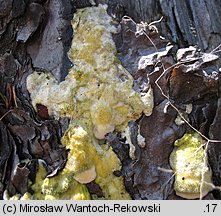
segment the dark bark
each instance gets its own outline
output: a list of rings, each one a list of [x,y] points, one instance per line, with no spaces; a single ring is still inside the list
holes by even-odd
[[[123,175],[125,179],[125,186],[133,199],[180,199],[173,192],[173,181],[168,182],[172,174],[159,171],[159,167],[170,169],[168,158],[172,150],[174,141],[182,136],[184,132],[191,129],[185,125],[179,127],[174,123],[177,113],[170,106],[165,114],[165,107],[166,101],[155,81],[159,77],[159,73],[152,73],[156,65],[164,63],[166,69],[178,61],[175,55],[178,48],[196,45],[204,52],[209,52],[218,46],[221,42],[221,4],[219,0],[192,0],[181,1],[175,0],[96,0],[95,3],[108,3],[108,11],[121,25],[121,31],[114,37],[119,57],[123,65],[134,77],[136,90],[141,91],[148,78],[154,90],[155,107],[153,113],[150,117],[143,117],[136,123],[130,125],[132,139],[136,149],[136,162],[129,157],[128,146],[115,134],[108,135],[107,139],[122,162],[122,170],[115,175]],[[46,107],[39,106],[37,114],[32,108],[26,86],[26,77],[35,70],[48,71],[59,81],[63,81],[72,64],[67,56],[71,43],[73,31],[71,27],[71,20],[76,9],[91,6],[90,0],[0,0],[0,93],[8,98],[8,104],[6,104],[1,96],[0,101],[0,197],[7,188],[11,196],[18,192],[22,194],[28,190],[27,185],[28,178],[34,181],[37,167],[35,159],[44,159],[47,164],[48,172],[54,175],[63,168],[67,157],[67,150],[61,147],[61,138],[68,125],[68,119],[55,120],[48,116]],[[185,103],[193,103],[193,112],[188,116],[192,125],[211,139],[221,139],[221,121],[220,82],[221,76],[218,75],[221,59],[215,56],[205,56],[204,60],[197,59],[202,53],[198,52],[194,54],[191,62],[182,64],[166,73],[159,82],[164,92],[168,94],[178,108],[183,111]],[[215,185],[221,185],[221,147],[220,143],[210,143],[208,148],[209,160],[213,173],[213,181]],[[152,65],[147,66],[143,65],[143,69],[138,68],[140,57],[155,53],[156,55],[165,50],[166,45],[169,41],[175,46],[161,60],[152,58]],[[159,35],[151,29],[145,29],[149,39],[143,34],[135,36],[136,24],[142,21],[150,23],[161,18],[163,15],[163,20],[155,25],[165,40],[160,39]],[[146,139],[146,145],[142,148],[137,145],[136,135],[139,124],[141,128],[141,133]],[[91,192],[102,197],[102,193],[96,184],[91,183],[87,186]],[[221,191],[214,191],[208,198],[221,199]],[[20,162],[26,158],[32,162],[27,166]],[[16,102],[12,97],[15,86]],[[129,16],[133,19],[121,19],[125,15]],[[156,45],[157,50],[153,47],[152,42]],[[160,73],[164,71],[160,68]]]
[[[125,14],[133,18],[137,22],[143,21],[149,23],[155,20],[158,20],[162,15],[164,18],[164,22],[161,23],[161,33],[170,39],[180,47],[185,47],[191,45],[197,45],[204,51],[209,51],[213,49],[220,44],[221,38],[221,21],[220,19],[221,5],[219,0],[211,0],[213,1],[201,0],[194,1],[188,0],[183,1],[175,0],[161,0],[157,1],[153,0],[140,0],[136,1],[130,0],[97,0],[96,2],[106,3],[110,6],[112,10],[119,10]]]

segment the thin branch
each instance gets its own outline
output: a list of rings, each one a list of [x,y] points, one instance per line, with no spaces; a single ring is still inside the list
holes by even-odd
[[[18,107],[17,103],[17,99],[15,90],[15,86],[12,87],[13,97],[16,109]]]
[[[160,171],[170,173],[174,173],[174,171],[170,169],[166,169],[161,167],[156,168]]]
[[[163,16],[158,20],[154,21],[148,24],[148,26],[150,26],[154,24],[159,23],[163,20],[164,17]]]
[[[7,98],[0,92],[0,95],[5,104],[4,103],[5,107],[7,103]]]
[[[14,110],[11,109],[7,111],[0,119],[0,121],[7,115]]]

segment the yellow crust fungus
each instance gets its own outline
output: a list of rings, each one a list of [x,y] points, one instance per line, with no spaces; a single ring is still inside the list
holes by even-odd
[[[170,164],[175,173],[175,179],[174,188],[177,195],[187,199],[194,199],[199,198],[205,196],[208,192],[212,190],[212,183],[211,176],[212,178],[212,173],[208,165],[206,154],[202,146],[205,142],[198,133],[187,133],[180,139],[174,142],[175,147],[170,156]]]
[[[152,112],[153,104],[153,96],[151,86],[147,93],[141,97],[138,92],[133,91],[133,79],[127,70],[123,67],[118,59],[115,44],[112,38],[112,34],[116,32],[116,27],[111,17],[107,14],[105,6],[100,5],[96,7],[80,9],[74,14],[74,18],[72,24],[74,31],[74,35],[71,48],[69,52],[69,57],[74,65],[70,70],[64,82],[58,83],[53,76],[48,73],[35,72],[27,77],[27,88],[30,93],[32,103],[35,108],[39,103],[47,107],[49,114],[57,118],[64,117],[69,117],[71,120],[69,127],[62,139],[62,143],[70,150],[65,167],[57,176],[50,178],[45,178],[41,186],[41,191],[45,196],[45,198],[83,198],[79,196],[66,195],[71,193],[70,188],[77,184],[82,186],[85,191],[85,183],[95,180],[102,190],[106,199],[129,199],[130,197],[125,190],[122,177],[117,177],[113,175],[113,171],[121,169],[121,165],[119,160],[113,151],[106,144],[98,145],[98,139],[104,139],[106,134],[115,130],[122,131],[127,125],[130,120],[135,120],[141,116],[142,112],[149,116]],[[86,194],[84,197],[89,198]]]

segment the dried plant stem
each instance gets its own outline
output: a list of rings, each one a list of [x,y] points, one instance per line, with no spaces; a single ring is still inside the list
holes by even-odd
[[[17,98],[16,100],[17,96],[16,98],[15,86],[12,87],[13,97],[16,109],[18,107],[17,102]]]
[[[14,110],[11,109],[7,111],[0,119],[0,121],[7,115]]]

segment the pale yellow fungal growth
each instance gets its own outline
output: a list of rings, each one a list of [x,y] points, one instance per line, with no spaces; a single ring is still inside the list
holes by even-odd
[[[57,196],[56,195],[61,193],[63,198],[67,192],[68,193],[73,183],[76,184],[76,181],[83,184],[94,180],[98,183],[102,190],[104,194],[106,199],[130,199],[130,197],[125,190],[122,177],[118,177],[114,176],[113,172],[121,169],[121,165],[119,160],[110,147],[106,145],[98,146],[96,139],[91,136],[87,129],[73,122],[72,122],[69,127],[62,139],[63,144],[70,149],[67,162],[65,167],[60,174],[54,177],[45,179],[41,187],[44,194]]]
[[[99,152],[99,158],[98,156],[95,158],[96,168],[97,173],[96,182],[101,188],[105,196],[105,199],[119,200],[124,199],[122,200],[127,200],[131,199],[129,194],[126,191],[123,182],[123,177],[118,177],[114,176],[113,172],[121,169],[121,165],[119,160],[115,153],[112,150],[112,148],[106,145],[102,145],[97,151]]]
[[[60,199],[73,200],[87,200],[91,199],[90,193],[88,191],[87,187],[83,184],[81,184],[74,180],[73,178],[69,179],[69,176],[63,173],[51,178],[46,177],[47,173],[45,169],[41,160],[38,160],[39,166],[35,181],[35,183],[31,186],[32,190],[36,193],[32,194],[28,192],[26,192],[22,197],[19,193],[11,197],[10,198],[6,190],[4,196],[4,200],[31,200],[29,199],[38,200],[56,200]]]
[[[24,194],[22,198],[20,199],[28,200],[26,199],[45,200],[50,200],[65,199],[70,200],[68,199],[81,200],[86,200],[90,199],[90,195],[85,185],[79,183],[72,178],[70,174],[67,170],[63,170],[62,173],[54,177],[48,178],[46,176],[46,171],[41,162],[39,160],[39,167],[36,178],[36,182],[32,187],[32,189],[36,192],[32,195],[28,193]]]
[[[87,170],[80,173],[74,175],[74,179],[80,183],[84,184],[89,183],[94,180],[95,180],[96,176],[96,173],[95,166],[92,166],[91,168]]]
[[[113,111],[108,103],[104,100],[99,100],[98,102],[94,104],[91,108],[91,116],[94,127],[94,135],[99,139],[104,139],[106,133],[111,132],[114,130],[113,118],[114,116]]]
[[[55,116],[57,119],[63,112],[63,115],[65,115],[71,106],[71,110],[72,112],[73,103],[71,103],[70,99],[73,95],[73,90],[76,84],[75,85],[75,80],[71,80],[67,79],[59,84],[57,82],[53,76],[49,73],[44,73],[34,72],[34,73],[27,77],[27,88],[30,93],[31,93],[32,103],[35,109],[37,104],[41,104],[47,106],[49,114]],[[51,104],[51,107],[46,105]]]
[[[116,32],[116,28],[113,24],[111,17],[106,12],[106,8],[102,6],[87,8],[78,10],[73,19],[74,36],[71,48],[68,55],[74,64],[74,66],[70,71],[65,81],[58,84],[53,77],[49,74],[35,72],[27,77],[27,88],[31,95],[32,103],[34,107],[39,103],[47,107],[50,115],[57,117],[69,117],[73,119],[78,119],[81,121],[89,118],[89,122],[93,124],[94,130],[94,135],[99,139],[103,139],[106,134],[116,129],[120,130],[127,126],[127,122],[131,120],[135,120],[140,117],[143,111],[147,115],[152,114],[153,102],[153,95],[151,87],[146,94],[141,96],[133,90],[133,78],[120,63],[116,56],[116,48],[111,34]]]
[[[206,160],[204,150],[202,146],[205,142],[198,133],[192,134],[186,134],[180,139],[175,142],[175,147],[170,156],[170,164],[175,173],[175,179],[174,188],[177,195],[187,199],[194,199],[199,198],[205,196],[208,192],[212,190],[212,183],[211,176],[212,178],[212,173],[207,163],[207,158]]]
[[[122,131],[126,128],[129,121],[138,119],[142,114],[149,115],[152,113],[153,103],[153,96],[151,86],[147,93],[141,96],[139,93],[133,90],[133,78],[125,68],[124,69],[117,57],[116,47],[111,35],[116,32],[116,27],[111,17],[107,14],[105,6],[100,5],[96,7],[80,9],[75,13],[72,23],[74,31],[74,35],[71,48],[69,52],[69,57],[74,65],[64,81],[58,84],[51,74],[35,72],[27,77],[27,88],[30,93],[32,103],[35,108],[38,103],[47,107],[49,114],[57,118],[64,117],[68,117],[72,120],[68,129],[62,139],[62,143],[70,150],[65,168],[55,177],[45,179],[42,185],[42,192],[50,198],[54,197],[59,198],[65,198],[65,194],[70,193],[70,189],[73,184],[87,183],[95,179],[102,189],[106,199],[129,199],[130,197],[125,190],[123,183],[123,178],[114,176],[113,172],[121,168],[120,161],[110,147],[109,150],[106,145],[98,146],[98,139],[105,139],[106,134],[115,130]],[[68,195],[68,197],[77,198],[74,196]]]

